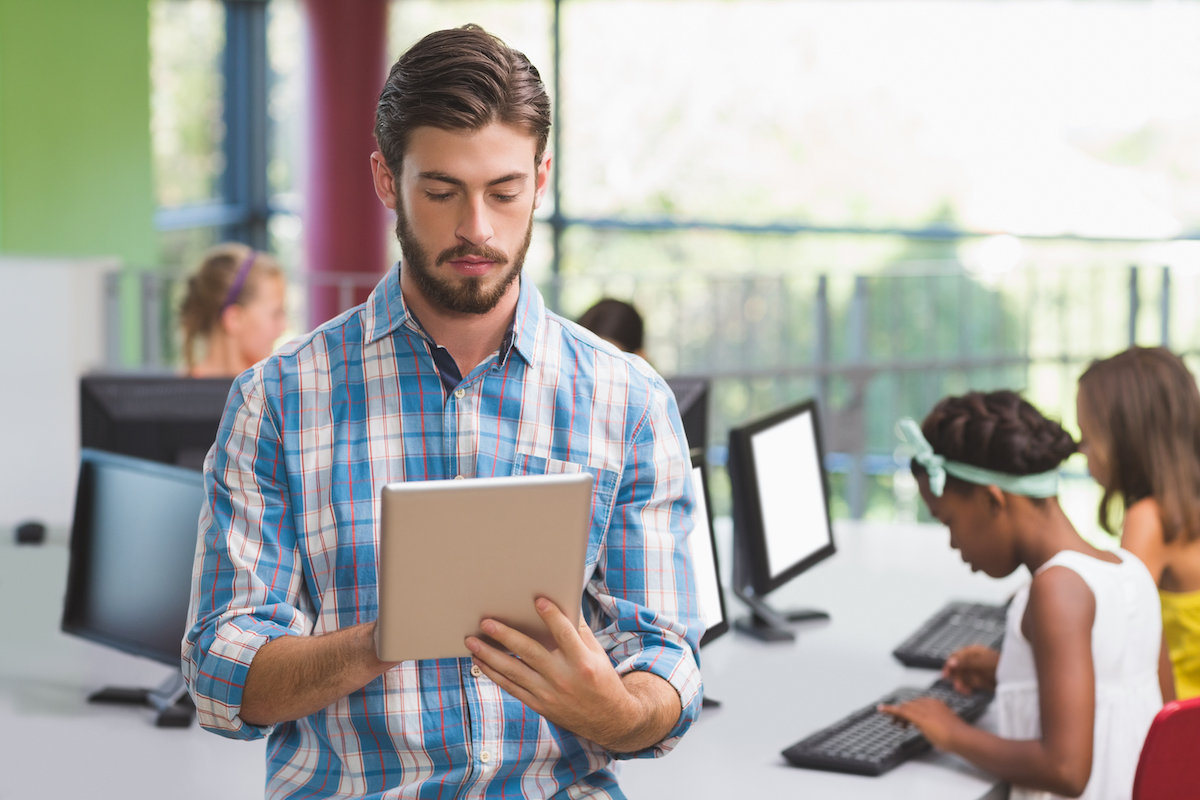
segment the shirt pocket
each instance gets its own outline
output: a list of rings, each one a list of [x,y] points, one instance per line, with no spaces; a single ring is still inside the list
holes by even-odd
[[[512,475],[532,475],[578,473],[587,472],[593,476],[589,539],[586,560],[586,573],[590,576],[597,562],[600,548],[603,544],[613,510],[613,503],[619,480],[619,473],[570,461],[517,453],[513,464]]]

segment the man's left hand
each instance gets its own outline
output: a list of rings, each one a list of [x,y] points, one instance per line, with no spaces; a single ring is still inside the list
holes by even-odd
[[[576,627],[551,601],[540,597],[534,605],[559,646],[552,652],[531,638],[495,620],[483,620],[481,629],[515,655],[509,655],[472,636],[465,640],[475,662],[488,677],[534,711],[563,728],[595,742],[613,752],[630,752],[655,744],[670,730],[681,711],[677,692],[664,680],[648,673],[632,673],[623,680],[615,670],[608,655],[585,623]]]

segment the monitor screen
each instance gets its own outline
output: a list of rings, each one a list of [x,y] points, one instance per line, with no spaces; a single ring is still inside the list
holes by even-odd
[[[709,380],[705,378],[676,376],[665,380],[675,396],[688,445],[694,456],[703,454],[707,446]]]
[[[80,381],[81,447],[117,453],[198,470],[215,439],[232,382],[231,378],[196,379],[176,376],[112,375],[88,375]]]
[[[773,579],[828,544],[827,509],[811,412],[803,412],[752,434],[750,440],[758,486],[758,495],[769,573]]]
[[[706,475],[703,463],[694,463],[692,470],[693,487],[696,498],[693,530],[688,540],[696,577],[696,589],[701,619],[707,629],[700,643],[702,647],[728,630],[728,626],[717,558],[715,536],[713,531],[711,508],[709,502]]]
[[[71,539],[71,552],[62,630],[114,648],[178,667],[190,596],[192,567],[197,544],[198,522],[205,495],[202,473],[114,454],[83,450]]]
[[[729,470],[734,492],[735,531],[740,547],[738,566],[739,578],[757,594],[765,594],[834,552],[816,403],[807,401],[731,432]]]

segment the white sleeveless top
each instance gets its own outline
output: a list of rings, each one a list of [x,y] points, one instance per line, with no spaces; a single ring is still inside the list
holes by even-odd
[[[1081,798],[1088,800],[1130,800],[1137,763],[1149,725],[1163,704],[1157,673],[1161,643],[1161,613],[1156,584],[1143,563],[1128,551],[1116,550],[1122,562],[1116,565],[1075,551],[1062,551],[1047,561],[1037,572],[1059,565],[1079,574],[1095,596],[1096,610],[1092,633],[1092,650],[1096,687],[1095,721],[1091,777]],[[997,669],[996,701],[1000,736],[1017,740],[1039,739],[1041,734],[1037,679],[1032,649],[1020,630],[1029,595],[1028,583],[1017,592],[1008,610],[1006,630]],[[1058,795],[1013,787],[1010,800],[1044,800]]]

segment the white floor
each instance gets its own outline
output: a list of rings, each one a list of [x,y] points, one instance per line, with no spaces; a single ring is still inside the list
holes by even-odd
[[[231,742],[193,726],[187,729],[162,729],[153,727],[154,712],[148,708],[87,704],[86,694],[108,685],[155,686],[170,673],[166,666],[113,651],[59,631],[67,563],[66,541],[60,534],[41,546],[14,546],[7,526],[0,541],[0,701],[0,800],[54,800],[85,797],[95,800],[261,800],[263,795],[265,742]]]

